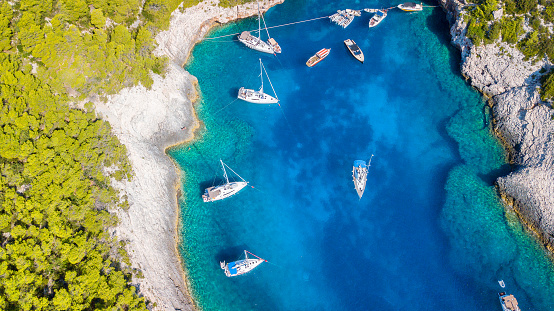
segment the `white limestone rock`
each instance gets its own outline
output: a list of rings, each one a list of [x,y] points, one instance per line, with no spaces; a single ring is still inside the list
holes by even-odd
[[[488,96],[494,96],[506,92],[510,89],[527,85],[536,84],[540,69],[545,65],[545,61],[539,61],[533,62],[524,60],[524,55],[516,48],[511,47],[507,44],[503,42],[477,46],[472,46],[468,55],[463,61],[462,68],[462,74],[466,77],[470,79],[472,85]]]

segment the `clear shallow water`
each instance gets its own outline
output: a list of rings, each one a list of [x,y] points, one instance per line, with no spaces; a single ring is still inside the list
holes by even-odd
[[[169,151],[183,169],[181,250],[195,297],[203,310],[499,310],[497,279],[504,278],[509,292],[515,294],[523,310],[552,310],[550,299],[554,296],[553,267],[540,246],[524,232],[514,215],[506,215],[493,186],[494,178],[507,170],[502,148],[490,134],[484,100],[464,82],[459,73],[459,53],[449,45],[448,25],[441,9],[427,9],[423,12],[409,14],[394,9],[378,27],[367,30],[368,13],[363,13],[346,30],[325,20],[270,30],[284,50],[278,58],[247,49],[238,42],[203,42],[196,47],[186,69],[199,78],[203,99],[196,109],[204,125],[197,141]],[[389,7],[392,3],[343,1],[327,4],[311,1],[290,0],[268,11],[266,19],[270,26],[327,15],[340,8]],[[254,186],[227,200],[205,204],[200,198],[203,189],[221,180],[220,158]],[[258,57],[264,62],[282,106],[262,106],[234,100],[239,87],[259,88]],[[228,279],[219,267],[219,260],[238,260],[244,248],[271,261],[246,275]],[[374,154],[364,197],[358,201],[351,179],[352,162]],[[257,20],[249,19],[214,30],[211,37],[257,28]],[[341,41],[352,37],[364,52],[367,61],[362,65],[352,58]],[[332,49],[329,57],[311,69],[303,63],[323,46]]]

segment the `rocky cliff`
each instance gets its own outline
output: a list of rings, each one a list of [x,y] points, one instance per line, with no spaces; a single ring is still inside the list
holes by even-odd
[[[553,111],[547,103],[541,102],[538,90],[541,69],[550,65],[543,60],[525,61],[524,56],[519,50],[504,43],[495,43],[476,47],[465,36],[467,26],[462,17],[461,11],[467,3],[456,0],[440,0],[442,6],[447,12],[451,27],[452,43],[459,48],[462,54],[461,72],[474,87],[490,98],[494,121],[493,128],[510,152],[510,160],[514,168],[509,175],[498,178],[497,185],[505,201],[517,211],[523,221],[533,230],[538,233],[542,240],[553,250],[554,240],[554,130]],[[500,9],[494,14],[496,19],[501,17],[502,13]]]

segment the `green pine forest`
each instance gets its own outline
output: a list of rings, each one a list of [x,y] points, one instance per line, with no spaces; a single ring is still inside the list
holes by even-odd
[[[132,271],[124,246],[109,230],[119,222],[113,211],[129,208],[126,198],[111,186],[111,180],[132,179],[132,173],[125,148],[111,132],[110,125],[95,116],[93,104],[85,100],[91,95],[105,96],[116,93],[125,87],[141,84],[149,88],[152,84],[151,72],[164,74],[168,60],[151,55],[155,47],[154,34],[168,27],[171,14],[183,0],[22,0],[10,1],[0,0],[0,91],[2,103],[0,115],[0,310],[146,310],[150,303],[147,297],[140,297],[131,283],[132,276],[141,277],[140,271]],[[199,0],[186,0],[183,7],[197,4]]]

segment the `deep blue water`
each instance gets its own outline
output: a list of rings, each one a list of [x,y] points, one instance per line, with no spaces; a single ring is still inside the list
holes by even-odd
[[[504,150],[491,134],[485,100],[464,81],[459,72],[459,52],[449,45],[448,24],[440,8],[427,8],[421,13],[407,13],[393,9],[379,26],[368,30],[369,13],[363,13],[345,30],[326,19],[269,30],[284,50],[278,57],[250,50],[230,37],[198,43],[186,68],[199,79],[202,99],[196,109],[203,124],[195,141],[169,151],[183,171],[181,250],[195,299],[203,310],[500,310],[497,279],[505,279],[508,291],[516,296],[523,310],[554,310],[550,302],[554,295],[553,266],[542,247],[522,228],[513,212],[505,212],[493,184],[496,177],[508,171]],[[288,0],[265,14],[269,26],[333,14],[334,10],[389,7],[398,3],[343,1],[325,4],[315,1]],[[247,188],[232,198],[212,203],[201,202],[203,189],[221,181],[220,158],[256,188]],[[282,105],[257,105],[235,100],[238,87],[259,88],[259,57],[264,63]],[[228,279],[219,266],[219,261],[240,259],[244,248],[270,261],[248,274]],[[365,195],[359,201],[351,179],[352,162],[357,159],[368,159],[373,154]],[[257,28],[257,20],[252,18],[212,30],[211,37]],[[344,47],[343,39],[355,39],[367,58],[364,64],[357,62]],[[323,46],[332,49],[329,57],[311,69],[303,63]],[[265,91],[272,93],[266,79]]]

